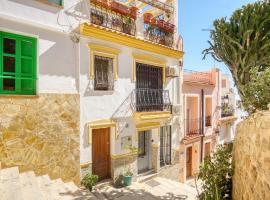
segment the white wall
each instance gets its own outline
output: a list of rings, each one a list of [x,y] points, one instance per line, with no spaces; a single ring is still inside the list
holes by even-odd
[[[117,44],[110,42],[92,38],[82,38],[80,42],[80,78],[81,110],[81,162],[83,163],[91,161],[91,145],[88,145],[87,136],[88,132],[87,125],[89,122],[102,119],[109,119],[113,117],[117,110],[121,107],[121,110],[127,110],[130,108],[121,106],[129,95],[135,88],[135,83],[132,79],[132,70],[133,62],[132,53],[146,54],[166,60],[168,65],[177,65],[178,61],[165,56],[163,56]],[[88,43],[93,43],[110,47],[119,49],[121,51],[118,57],[118,79],[114,83],[114,91],[93,91],[93,80],[89,80],[89,69],[90,64]],[[123,118],[123,124],[127,123],[129,128],[124,128],[118,140],[115,141],[115,154],[125,153],[125,151],[121,150],[121,136],[133,136],[133,143],[135,147],[137,146],[135,125],[129,113],[124,120]],[[178,94],[173,94],[176,90],[178,82],[173,79],[164,85],[164,89],[169,90],[171,102],[177,104],[175,96]],[[176,137],[174,133],[172,137]]]

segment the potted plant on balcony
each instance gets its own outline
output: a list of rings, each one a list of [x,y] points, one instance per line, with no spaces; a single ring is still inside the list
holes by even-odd
[[[101,26],[102,25],[104,21],[104,17],[101,13],[95,12],[91,12],[91,23]]]
[[[149,13],[144,13],[143,16],[145,25],[146,24],[150,24],[152,17],[153,19],[153,14]]]
[[[132,19],[131,18],[126,16],[125,18],[124,16],[123,31],[123,32],[130,35],[131,34],[132,24]]]
[[[90,2],[94,4],[102,7],[107,8],[109,7],[108,0],[90,0]]]
[[[133,5],[130,9],[130,17],[135,20],[137,19],[137,12],[138,8],[134,6]]]
[[[111,6],[111,10],[122,15],[127,16],[129,14],[129,10],[128,7],[122,4],[115,1],[112,1],[110,5]]]

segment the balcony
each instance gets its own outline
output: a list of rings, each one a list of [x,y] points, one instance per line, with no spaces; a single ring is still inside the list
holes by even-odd
[[[189,70],[184,70],[184,82],[191,83],[205,84],[214,85],[215,83],[215,79],[214,79],[212,71],[206,72],[200,72]]]
[[[221,112],[221,117],[223,118],[225,117],[229,117],[234,116],[234,110],[233,106],[227,103],[223,103],[222,105]]]
[[[148,112],[165,111],[170,112],[171,108],[171,103],[168,90],[156,89],[135,89],[132,93],[131,103],[132,109],[136,112]]]
[[[116,0],[112,1],[104,0],[91,0],[90,9],[90,24],[105,28],[117,32],[126,34],[130,36],[134,36],[136,39],[149,41],[149,42],[171,48],[179,51],[183,50],[183,45],[181,36],[177,37],[175,33],[176,33],[176,26],[170,21],[174,21],[173,19],[174,7],[162,2],[157,0],[155,1],[142,0],[138,1],[120,1],[122,2]],[[169,15],[173,17],[168,18],[164,17]],[[141,13],[137,12],[140,8]],[[157,12],[153,12],[154,9]]]
[[[185,137],[193,137],[200,136],[201,134],[200,126],[201,122],[201,120],[199,119],[185,119]]]

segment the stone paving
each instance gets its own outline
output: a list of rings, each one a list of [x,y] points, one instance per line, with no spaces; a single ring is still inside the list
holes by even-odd
[[[110,186],[105,186],[104,188],[100,188],[93,192],[97,199],[110,200],[143,200],[141,199],[150,200],[196,200],[196,189],[188,185],[160,177],[155,178],[150,180],[143,183],[134,183],[130,186],[125,188],[117,189]]]

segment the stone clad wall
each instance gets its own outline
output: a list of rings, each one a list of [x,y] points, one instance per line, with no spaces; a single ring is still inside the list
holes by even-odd
[[[0,97],[0,162],[3,168],[18,166],[21,172],[32,170],[38,175],[48,174],[52,179],[61,178],[65,181],[73,181],[79,184],[80,176],[80,161],[79,134],[79,95],[75,94],[41,94],[36,97],[14,97],[10,96],[4,97]]]
[[[235,139],[233,153],[233,164],[234,168],[233,183],[233,200],[249,200],[253,199],[260,200],[266,200],[270,199],[270,112],[264,112],[262,113],[257,113],[253,115],[239,124],[237,128],[236,138]]]

